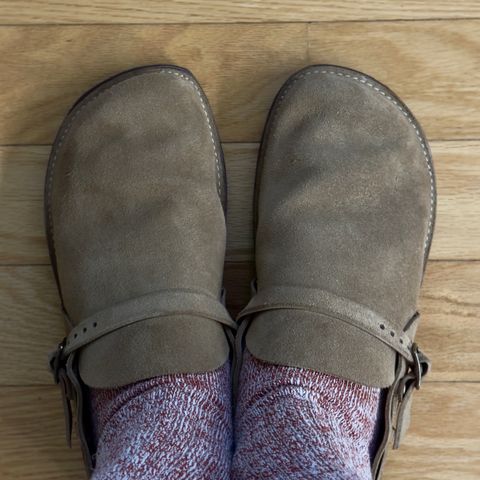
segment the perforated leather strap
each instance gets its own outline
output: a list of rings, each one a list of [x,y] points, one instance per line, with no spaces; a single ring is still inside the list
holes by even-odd
[[[120,303],[96,313],[82,321],[72,329],[68,336],[60,343],[55,351],[51,353],[49,363],[55,382],[60,385],[62,393],[65,417],[67,441],[70,445],[73,424],[72,417],[76,417],[77,428],[87,471],[91,475],[94,465],[94,459],[89,442],[84,419],[84,406],[85,402],[83,385],[80,379],[75,359],[77,355],[77,350],[101,337],[132,324],[157,317],[161,318],[170,315],[190,315],[194,317],[210,319],[227,326],[226,333],[229,340],[233,343],[233,330],[237,329],[237,324],[230,317],[224,305],[224,294],[218,299],[200,292],[176,289],[156,292]]]
[[[139,297],[113,306],[96,313],[84,320],[74,327],[66,338],[63,354],[67,356],[74,351],[88,344],[101,337],[126,326],[142,321],[157,317],[163,317],[169,315],[189,315],[214,320],[236,330],[236,324],[230,317],[225,307],[221,304],[220,300],[202,293],[179,290],[164,290]]]
[[[349,324],[375,337],[399,353],[409,362],[413,362],[412,349],[413,342],[406,333],[395,328],[384,318],[365,306],[323,290],[305,288],[305,287],[275,286],[261,289],[252,299],[244,310],[239,315],[237,319],[241,320],[255,313],[278,309],[294,309],[320,313]],[[415,312],[412,317],[413,321],[417,320],[419,314]],[[409,326],[414,322],[410,321]]]

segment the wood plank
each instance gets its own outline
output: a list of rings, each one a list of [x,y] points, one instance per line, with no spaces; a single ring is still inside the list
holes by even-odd
[[[44,236],[43,217],[43,182],[49,150],[48,146],[21,146],[17,147],[0,147],[0,168],[3,178],[0,194],[0,215],[3,221],[0,225],[0,264],[44,264],[49,262]],[[439,197],[437,223],[431,255],[431,259],[480,259],[480,224],[477,220],[480,216],[480,164],[477,160],[480,141],[464,141],[460,142],[431,142],[436,167]],[[251,260],[253,247],[252,208],[253,185],[258,144],[224,144],[229,184],[228,240],[227,257],[229,261]]]
[[[0,438],[0,478],[8,479],[67,480],[76,480],[86,478],[79,447],[75,437],[72,450],[67,448],[65,438],[65,431],[60,393],[56,386],[40,387],[0,387],[0,430],[2,434]]]
[[[0,147],[0,172],[1,176],[0,201],[0,216],[2,220],[0,227],[0,264],[26,264],[49,263],[48,252],[46,245],[43,215],[43,185],[50,147]]]
[[[480,429],[480,416],[478,406],[480,402],[480,384],[430,384],[416,393],[413,402],[411,428],[399,450],[390,452],[383,479],[387,480],[400,479],[447,480],[453,479],[472,480],[478,479],[480,475],[480,443],[477,437]]]
[[[57,290],[50,266],[41,266],[37,267],[0,267],[0,309],[2,313],[0,320],[0,327],[2,331],[2,339],[0,353],[0,363],[2,367],[0,374],[0,385],[9,385],[50,384],[52,380],[48,367],[48,355],[64,336],[64,327]]]
[[[223,144],[227,175],[228,186],[227,225],[227,260],[233,261],[252,260],[254,239],[253,224],[253,199],[257,157],[259,144]]]
[[[480,99],[477,93],[480,86],[480,21],[460,20],[455,22],[439,21],[356,23],[325,23],[310,26],[310,60],[307,59],[307,24],[221,25],[160,25],[53,26],[0,27],[0,50],[4,67],[0,71],[0,102],[4,107],[0,112],[0,144],[47,144],[51,142],[65,112],[81,93],[105,77],[134,66],[152,63],[177,63],[191,69],[198,77],[211,101],[223,140],[227,142],[259,141],[266,114],[276,92],[284,80],[300,67],[310,62],[328,62],[352,66],[373,74],[393,87],[411,106],[425,127],[430,139],[457,139],[480,138]]]
[[[454,478],[465,480],[476,480],[480,474],[480,444],[478,440],[480,421],[478,405],[480,401],[480,384],[430,383],[414,395],[412,425],[400,449],[390,453],[384,476],[385,480],[416,478],[428,480],[444,480]],[[0,429],[2,433],[0,440],[0,477],[20,479],[34,478],[38,480],[64,480],[84,478],[83,468],[77,442],[71,451],[64,444],[63,420],[59,393],[56,387],[1,387],[0,392]]]
[[[431,262],[428,267],[420,304],[423,319],[417,339],[422,348],[433,361],[433,373],[427,377],[427,381],[480,381],[480,304],[479,300],[480,262]],[[63,325],[56,288],[49,266],[0,267],[0,308],[3,314],[0,320],[0,330],[2,334],[2,347],[0,351],[0,385],[50,385],[51,378],[47,368],[47,355],[63,336]],[[228,307],[234,314],[246,304],[249,298],[249,284],[253,274],[252,263],[227,263],[225,274]]]
[[[447,0],[410,0],[399,2],[392,2],[388,0],[373,0],[369,1],[345,0],[338,2],[320,2],[316,0],[251,0],[247,3],[243,0],[165,0],[161,1],[149,0],[106,0],[91,2],[84,0],[63,0],[59,3],[46,0],[3,0],[0,4],[0,24],[83,23],[155,23],[268,22],[362,20],[398,19],[459,18],[480,17],[480,5],[475,0],[461,0],[454,3]]]
[[[51,143],[63,117],[71,104],[86,90],[108,77],[135,66],[150,64],[177,64],[190,69],[202,84],[210,100],[224,141],[258,140],[269,107],[277,90],[289,74],[305,64],[307,51],[306,24],[282,25],[152,25],[60,26],[0,27],[0,55],[2,59],[0,74],[0,144],[47,144]]]
[[[432,361],[433,368],[430,380],[463,380],[480,381],[480,262],[430,262],[427,267],[419,305],[422,318],[416,341],[425,351]]]
[[[480,126],[480,99],[478,92],[480,85],[480,21],[436,21],[432,22],[344,23],[332,23],[312,24],[309,29],[309,62],[316,63],[345,65],[364,72],[387,84],[406,102],[423,126],[429,139],[479,138]]]
[[[431,254],[431,258],[440,259],[480,259],[480,163],[477,158],[480,150],[480,141],[475,142],[433,142],[431,146],[434,161],[438,193],[437,216]]]

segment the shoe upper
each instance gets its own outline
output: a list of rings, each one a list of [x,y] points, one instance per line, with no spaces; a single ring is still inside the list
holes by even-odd
[[[208,104],[195,79],[186,71],[171,67],[147,67],[122,74],[92,90],[77,103],[68,115],[58,134],[52,153],[47,179],[47,217],[51,249],[65,312],[73,332],[72,343],[96,329],[97,333],[78,350],[80,376],[87,385],[97,387],[117,386],[164,373],[204,371],[218,367],[226,361],[230,350],[223,326],[214,319],[216,315],[228,317],[220,303],[226,235],[224,212],[225,186],[222,152]]]
[[[318,370],[372,386],[387,387],[393,383],[398,352],[408,357],[417,325],[416,305],[432,234],[435,202],[434,179],[429,150],[419,126],[405,106],[384,86],[357,72],[337,67],[320,66],[307,68],[291,78],[280,92],[273,106],[264,135],[257,174],[256,215],[256,249],[257,293],[243,314],[259,313],[252,321],[246,337],[247,346],[254,355],[266,361]]]

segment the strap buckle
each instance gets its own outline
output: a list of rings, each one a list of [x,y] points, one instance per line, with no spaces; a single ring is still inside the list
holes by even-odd
[[[421,351],[416,343],[413,343],[411,350],[412,351],[413,363],[411,368],[414,378],[414,386],[416,390],[420,389],[423,379],[428,372],[430,368],[430,362],[428,358]]]
[[[417,390],[420,389],[423,379],[429,372],[431,363],[427,356],[421,351],[416,343],[413,343],[411,347],[411,352],[413,360],[408,366],[404,375],[400,380],[398,390],[397,389],[399,401],[402,401],[409,391],[413,388]]]
[[[66,358],[64,354],[66,343],[66,336],[57,346],[56,350],[53,351],[49,356],[49,367],[54,379],[55,384],[59,384],[60,380],[60,372],[66,368]]]
[[[73,386],[68,374],[67,362],[68,358],[64,352],[66,344],[66,337],[57,346],[57,348],[49,355],[49,367],[54,379],[55,384],[59,385],[61,390],[63,408],[64,412],[66,438],[67,444],[71,448],[71,443],[73,424],[73,411],[72,402],[75,401],[75,394]]]
[[[398,448],[403,437],[410,423],[410,411],[413,391],[420,388],[423,379],[430,369],[430,361],[426,355],[421,351],[416,343],[413,343],[411,349],[413,361],[407,366],[407,370],[403,376],[399,381],[397,389],[397,399],[393,408],[394,417],[396,418],[393,423],[395,429],[393,448]]]
[[[60,387],[64,413],[66,438],[67,444],[70,448],[72,439],[74,416],[76,418],[77,430],[81,445],[85,463],[90,474],[93,470],[95,458],[91,450],[88,437],[85,430],[84,410],[85,400],[81,382],[77,370],[75,358],[75,352],[65,354],[67,340],[65,337],[57,346],[57,348],[49,355],[49,366],[55,381]]]

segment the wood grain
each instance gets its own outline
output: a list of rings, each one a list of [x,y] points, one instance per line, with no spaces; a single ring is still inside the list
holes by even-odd
[[[44,236],[43,217],[43,182],[49,151],[48,146],[20,146],[16,147],[0,147],[0,171],[2,176],[0,194],[0,264],[44,264],[49,262]],[[436,228],[430,259],[480,259],[480,182],[480,164],[478,160],[480,141],[431,142],[436,169],[439,196]],[[228,238],[227,257],[229,261],[252,260],[253,239],[252,218],[252,202],[257,150],[258,144],[224,144],[229,184]]]
[[[399,479],[448,480],[452,479],[473,480],[480,478],[480,443],[477,438],[480,427],[480,416],[478,406],[480,402],[480,384],[434,384],[430,383],[415,394],[412,411],[412,426],[404,442],[398,451],[390,452],[383,479],[388,480]]]
[[[431,359],[433,367],[432,380],[480,381],[480,262],[429,262],[427,269],[419,304],[422,320],[416,339]]]
[[[203,86],[211,102],[223,141],[259,140],[266,113],[277,90],[288,76],[306,63],[307,41],[305,24],[282,25],[147,25],[57,26],[0,27],[0,54],[2,61],[0,72],[0,144],[51,144],[63,117],[70,106],[84,91],[108,77],[130,68],[150,64],[178,64],[191,70]]]
[[[478,159],[480,148],[480,141],[474,142],[433,142],[431,145],[436,173],[438,195],[437,216],[431,254],[431,258],[442,259],[480,259],[480,227],[477,231],[477,225],[480,226],[480,163]]]
[[[480,304],[479,300],[480,262],[431,262],[428,267],[420,304],[422,315],[422,320],[417,339],[422,348],[433,361],[433,370],[427,381],[480,381]],[[63,338],[63,323],[55,284],[49,266],[12,266],[0,268],[0,296],[2,343],[0,351],[0,385],[49,385],[51,380],[47,367],[47,354]],[[227,263],[225,272],[228,306],[234,314],[249,300],[249,284],[253,274],[252,263]]]
[[[26,264],[49,263],[48,253],[46,245],[43,215],[43,186],[50,147],[0,147],[0,264]]]
[[[477,479],[480,474],[480,444],[478,440],[480,421],[478,405],[480,401],[480,384],[429,383],[414,395],[412,425],[400,450],[390,453],[384,477],[385,480],[405,479],[440,480],[452,479],[471,480]],[[80,453],[76,441],[72,451],[65,446],[63,419],[59,392],[56,387],[0,387],[0,430],[2,434],[0,438],[0,477],[5,479],[68,480],[77,480],[84,477]]]
[[[369,74],[393,89],[412,110],[424,128],[429,139],[439,139],[480,138],[480,98],[478,94],[480,83],[480,21],[465,21],[459,22],[440,21],[438,22],[338,23],[313,24],[309,26],[309,63],[321,63],[345,65]]]
[[[165,0],[161,1],[149,0],[106,0],[91,2],[84,0],[63,0],[59,2],[44,0],[3,0],[0,4],[0,24],[81,23],[169,23],[238,22],[273,22],[350,20],[409,19],[442,18],[464,18],[480,16],[480,5],[475,0],[461,0],[454,3],[447,0],[410,0],[399,2],[393,2],[389,0],[345,0],[341,2],[321,2],[317,0],[253,0],[246,2],[242,0]]]
[[[57,386],[37,387],[0,387],[0,430],[2,434],[0,438],[0,478],[4,479],[69,480],[77,480],[86,478],[78,443],[75,438],[72,449],[67,448],[65,438],[65,431],[60,393]]]
[[[0,328],[2,332],[0,355],[0,385],[9,385],[50,384],[52,380],[48,367],[48,355],[64,336],[64,329],[58,294],[50,266],[38,267],[0,267]]]
[[[365,24],[361,22],[308,24],[165,25],[45,26],[22,26],[0,27],[0,53],[4,62],[0,74],[0,144],[47,144],[51,142],[65,112],[82,92],[106,77],[137,65],[156,63],[176,63],[191,69],[202,83],[211,102],[223,140],[227,142],[259,142],[266,114],[276,92],[287,77],[305,64],[317,62],[343,64],[369,73],[388,83],[403,97],[423,124],[430,139],[463,139],[480,138],[480,98],[477,94],[480,83],[480,20],[454,21],[378,22]]]

